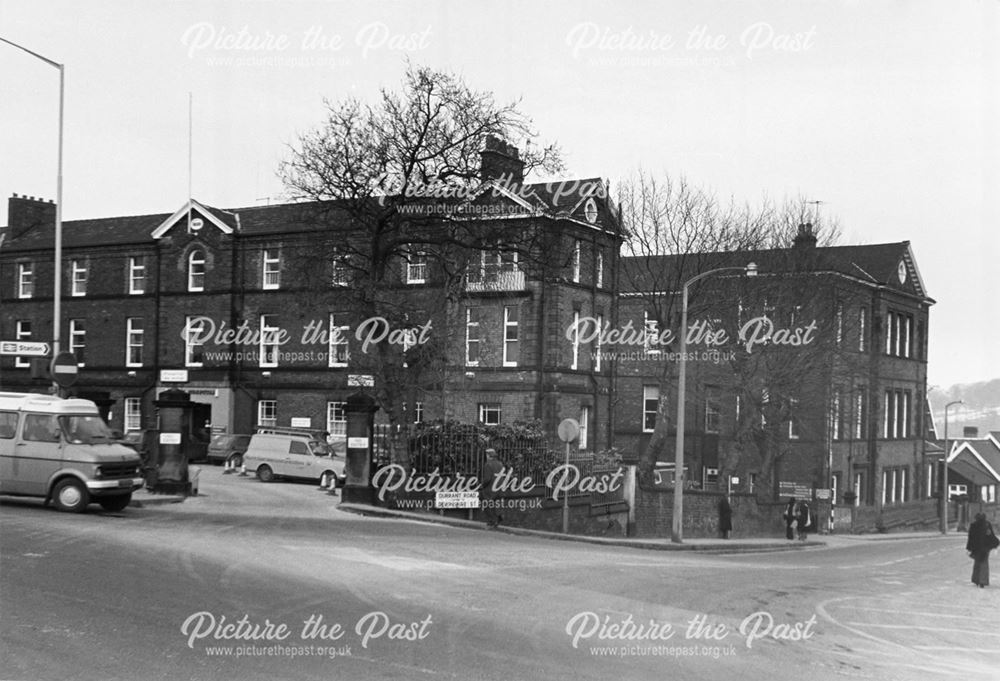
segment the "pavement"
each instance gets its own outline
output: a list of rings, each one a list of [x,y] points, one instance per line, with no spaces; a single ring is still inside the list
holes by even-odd
[[[691,551],[719,554],[758,553],[784,551],[795,551],[839,547],[863,542],[939,538],[955,535],[942,535],[938,532],[908,532],[881,534],[815,534],[805,541],[787,540],[783,537],[733,537],[729,539],[713,538],[685,538],[682,543],[674,543],[667,537],[644,538],[617,536],[594,536],[569,534],[502,525],[493,529],[480,522],[422,512],[406,511],[356,503],[341,503],[336,506],[338,510],[364,516],[386,518],[444,525],[471,530],[497,532],[513,535],[627,548],[662,551]],[[193,501],[200,499],[198,494],[189,495],[156,493],[144,488],[133,493],[131,506],[140,508],[182,503],[189,499]]]
[[[659,538],[647,538],[574,535],[502,525],[496,528],[487,527],[484,523],[426,513],[410,512],[355,503],[340,503],[338,510],[369,516],[401,519],[485,531],[501,532],[512,535],[527,536],[608,546],[664,551],[695,551],[707,553],[755,553],[825,548],[860,542],[923,539],[945,536],[937,532],[913,532],[890,534],[866,534],[862,535],[828,534],[814,535],[805,541],[791,540],[776,537],[720,538],[685,538],[682,543],[673,543],[669,537]]]

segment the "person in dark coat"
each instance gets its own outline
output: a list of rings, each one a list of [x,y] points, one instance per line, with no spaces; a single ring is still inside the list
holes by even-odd
[[[487,522],[487,527],[497,527],[503,519],[497,507],[499,501],[497,492],[492,489],[495,478],[503,471],[503,466],[498,457],[496,450],[492,448],[488,448],[485,453],[487,458],[484,463],[482,475],[481,494],[483,502],[483,514]]]
[[[799,540],[804,541],[807,539],[807,533],[812,521],[810,509],[806,502],[802,501],[796,505],[795,510],[796,526]]]
[[[986,519],[985,513],[978,513],[969,528],[966,549],[974,561],[971,581],[980,588],[985,588],[989,583],[989,565],[988,560],[990,551],[1000,544],[993,530],[992,526]]]
[[[796,518],[795,514],[796,500],[794,497],[790,497],[783,513],[783,518],[786,524],[786,537],[789,541],[794,539],[794,529]]]
[[[732,530],[732,508],[728,496],[725,496],[720,499],[718,507],[719,517],[719,530],[723,539],[728,539]]]

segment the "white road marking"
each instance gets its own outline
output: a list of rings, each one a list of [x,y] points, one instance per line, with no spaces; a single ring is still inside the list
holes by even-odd
[[[847,623],[853,626],[862,626],[871,628],[905,630],[909,630],[957,633],[986,636],[993,636],[1000,637],[1000,633],[993,633],[974,630],[950,628],[933,627],[929,627],[914,625],[902,625],[879,623],[857,622]]]

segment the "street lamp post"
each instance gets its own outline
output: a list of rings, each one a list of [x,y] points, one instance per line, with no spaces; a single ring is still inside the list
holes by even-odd
[[[952,406],[963,404],[963,400],[956,400],[945,405],[944,450],[942,472],[942,506],[940,522],[940,530],[942,534],[947,534],[948,528],[948,511],[949,507],[948,476],[949,438],[948,432],[949,422],[949,411]]]
[[[63,178],[64,103],[64,65],[49,59],[31,50],[0,36],[0,41],[15,47],[56,68],[59,72],[59,107],[57,180],[55,205],[54,256],[53,326],[52,358],[56,358],[60,352],[61,320],[62,238]],[[53,387],[58,395],[59,388],[54,382]]]
[[[748,276],[757,276],[757,265],[752,262],[744,267],[723,267],[710,270],[696,275],[684,283],[682,290],[681,324],[680,331],[680,352],[678,386],[678,400],[676,425],[674,487],[672,527],[671,539],[673,543],[683,543],[683,496],[684,474],[684,443],[686,375],[687,322],[689,287],[698,281],[716,273],[727,271],[742,271]]]

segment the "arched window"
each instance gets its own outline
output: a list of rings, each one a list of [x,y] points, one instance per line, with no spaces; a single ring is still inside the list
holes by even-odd
[[[203,250],[194,250],[189,254],[188,263],[188,291],[193,292],[204,291],[205,267],[205,255]]]

